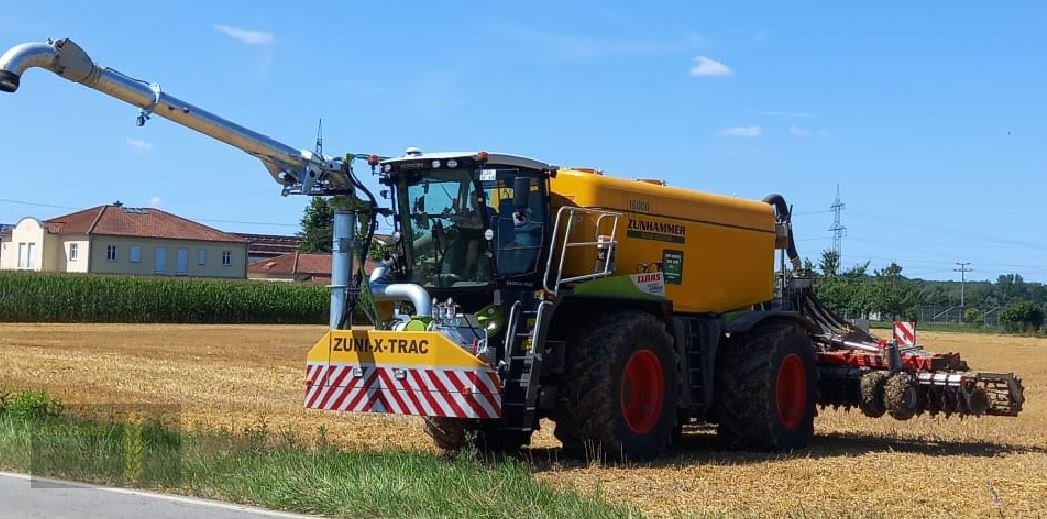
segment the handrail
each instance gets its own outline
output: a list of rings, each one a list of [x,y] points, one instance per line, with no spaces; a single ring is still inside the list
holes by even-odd
[[[604,277],[611,273],[611,261],[604,262],[602,271],[595,269],[593,273],[563,278],[563,270],[568,249],[572,247],[596,247],[603,246],[607,247],[608,258],[613,258],[618,242],[615,238],[617,234],[617,224],[623,213],[598,209],[565,206],[558,210],[552,233],[552,238],[549,248],[545,273],[543,277],[543,288],[552,294],[556,294],[560,286],[564,283]],[[577,213],[596,216],[594,241],[583,241],[573,242],[569,240],[575,225]],[[606,218],[612,218],[610,241],[600,241],[599,237],[602,225]],[[557,265],[555,284],[550,285],[554,256],[559,245],[560,255]],[[563,225],[563,241],[559,244],[559,238],[562,221],[566,221]]]

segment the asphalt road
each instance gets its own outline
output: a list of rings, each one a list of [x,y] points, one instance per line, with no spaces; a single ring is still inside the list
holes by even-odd
[[[29,519],[36,518],[59,519],[101,518],[114,519],[178,519],[182,518],[205,519],[304,519],[304,516],[212,501],[117,488],[93,486],[26,475],[0,472],[0,519]]]

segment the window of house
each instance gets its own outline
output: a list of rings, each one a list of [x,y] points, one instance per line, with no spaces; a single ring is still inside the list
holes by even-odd
[[[178,248],[176,251],[176,274],[180,275],[184,275],[188,274],[188,259],[189,257],[187,248]]]
[[[155,249],[154,266],[154,270],[156,274],[164,274],[166,271],[166,266],[167,256],[165,247],[158,247]]]
[[[27,261],[26,268],[32,268],[34,264],[34,257],[35,243],[29,242],[27,245]]]
[[[141,247],[136,245],[131,245],[129,251],[129,261],[132,263],[141,263]]]
[[[106,251],[106,257],[108,261],[113,262],[117,261],[117,245],[108,245]]]
[[[206,260],[207,256],[206,251],[205,249],[199,249],[198,252],[198,265],[202,266],[206,264]]]
[[[78,243],[71,243],[69,246],[69,252],[68,256],[70,261],[77,261],[78,257]]]
[[[18,244],[18,255],[17,268],[28,268],[28,255],[27,244],[23,242]]]
[[[231,251],[223,251],[222,254],[222,265],[225,266],[230,266],[232,263],[232,255]]]

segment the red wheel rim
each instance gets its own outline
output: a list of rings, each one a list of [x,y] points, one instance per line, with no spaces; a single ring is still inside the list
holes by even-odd
[[[657,356],[651,350],[643,349],[633,353],[626,364],[621,378],[620,395],[621,413],[629,429],[636,434],[643,434],[649,432],[657,425],[662,411],[664,396],[664,381],[661,364]]]
[[[787,354],[783,359],[778,372],[776,387],[776,401],[778,414],[785,427],[790,429],[796,427],[804,417],[807,405],[807,383],[805,365],[798,354]]]

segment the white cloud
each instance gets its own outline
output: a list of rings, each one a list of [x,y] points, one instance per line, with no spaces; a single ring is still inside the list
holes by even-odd
[[[773,110],[755,110],[747,112],[748,114],[759,115],[788,118],[808,118],[813,117],[814,114],[807,112],[776,111]]]
[[[137,151],[142,152],[146,152],[150,151],[154,149],[154,145],[146,141],[139,139],[131,138],[127,138],[126,143],[131,147]]]
[[[223,33],[230,37],[249,45],[267,45],[275,42],[275,38],[274,34],[269,32],[249,30],[238,27],[218,24],[212,26],[218,31]]]
[[[690,70],[690,75],[698,77],[717,77],[730,76],[735,73],[729,66],[705,56],[698,56],[694,58],[694,64]]]
[[[751,126],[730,128],[721,130],[718,133],[723,136],[752,138],[759,137],[762,133],[762,128],[758,125],[749,125]]]
[[[803,138],[808,137],[820,137],[825,135],[828,133],[824,130],[813,130],[800,127],[794,125],[789,128],[790,135]]]
[[[156,196],[154,196],[149,198],[147,203],[148,207],[154,208],[158,208],[161,204],[162,201],[160,197]]]

